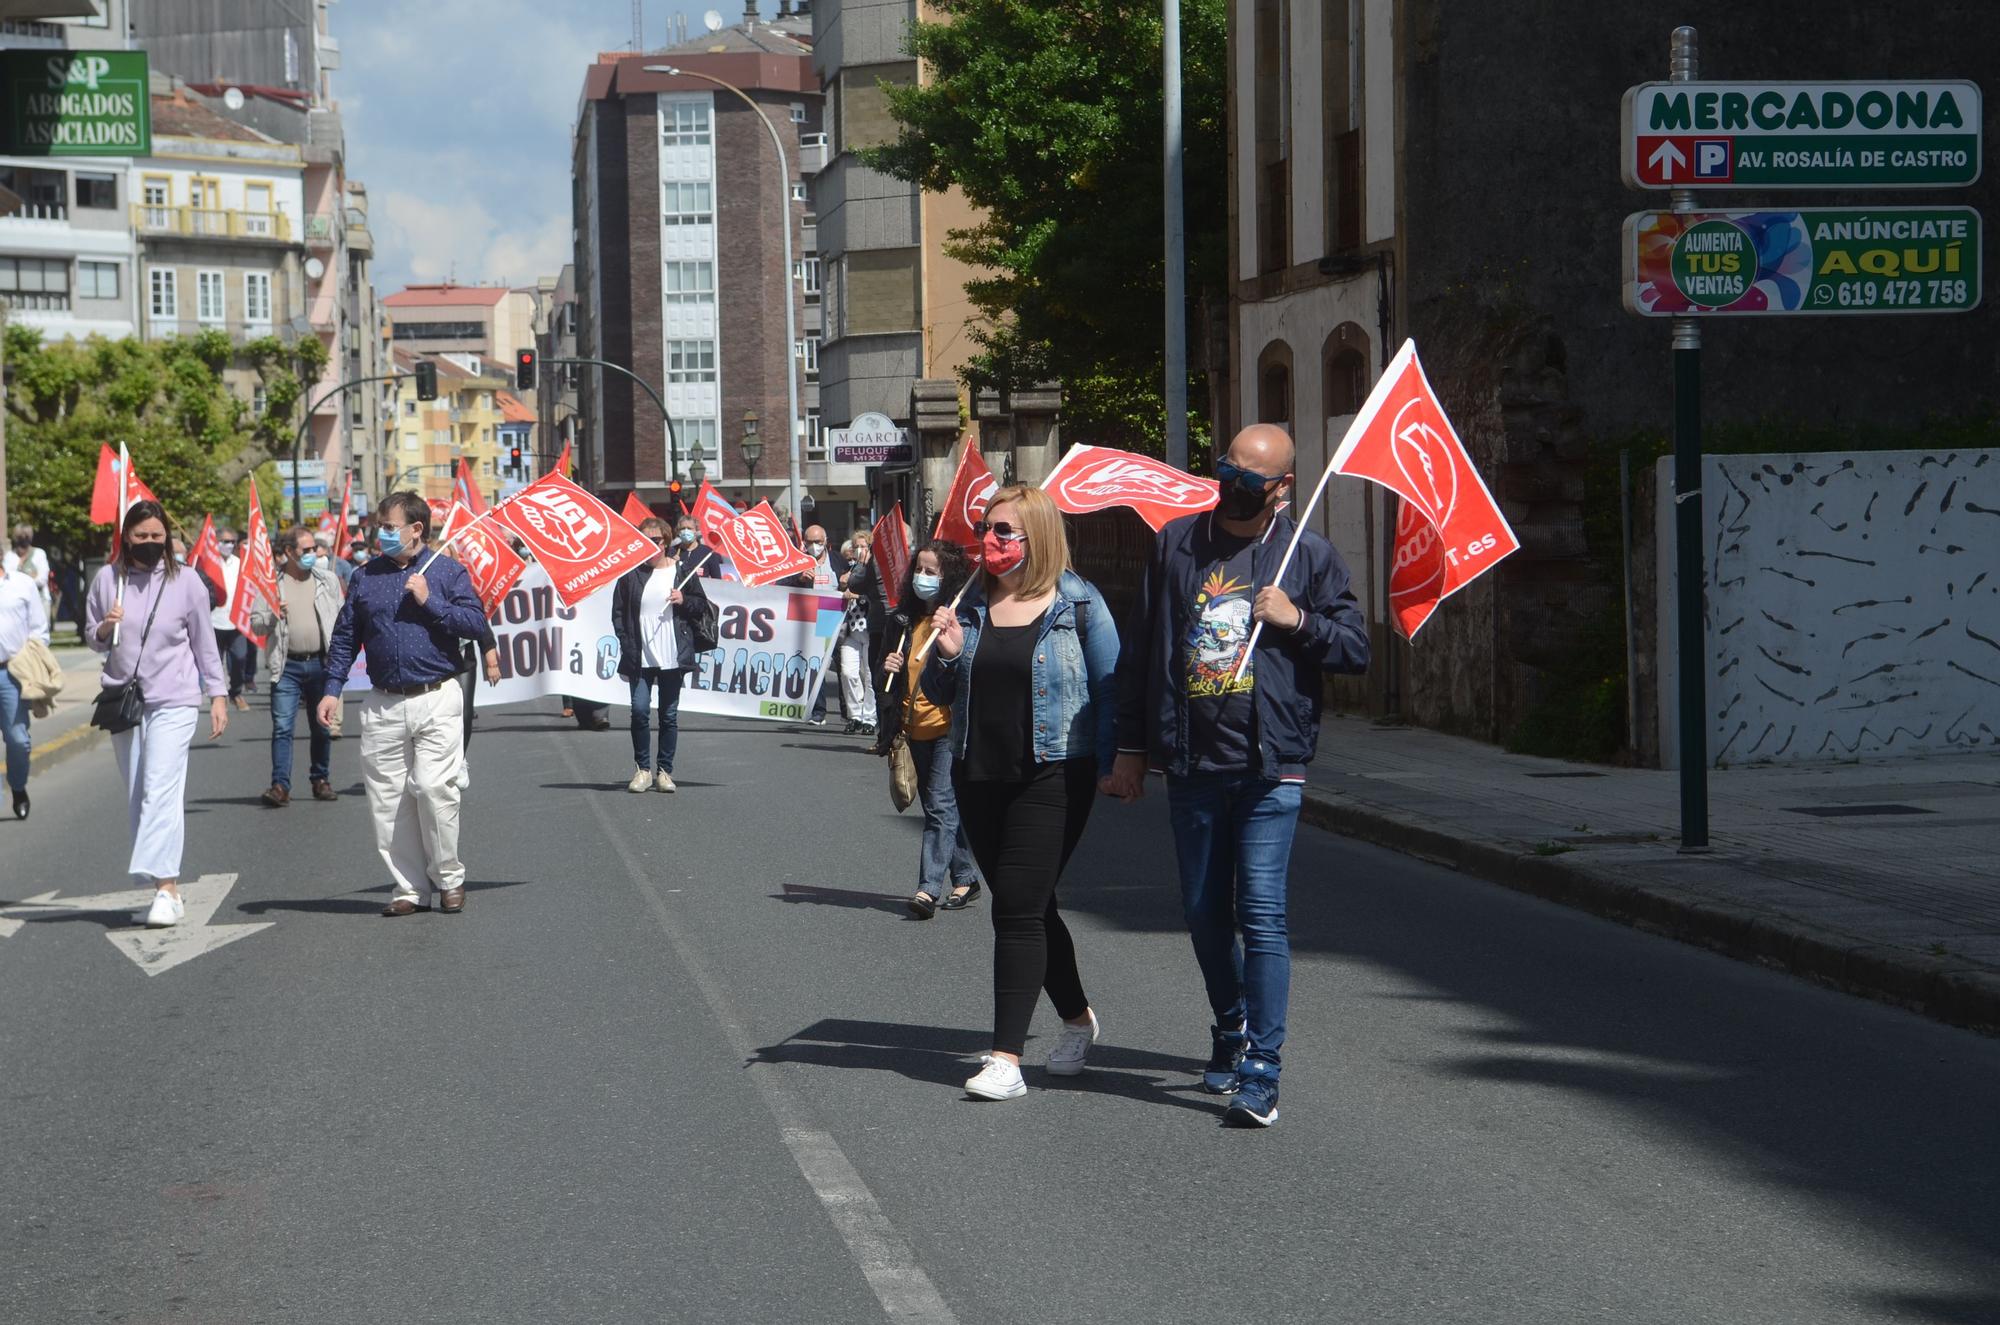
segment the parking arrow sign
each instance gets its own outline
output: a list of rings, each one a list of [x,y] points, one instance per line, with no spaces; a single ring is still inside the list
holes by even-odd
[[[1648,159],[1648,164],[1658,170],[1661,177],[1670,180],[1674,177],[1675,167],[1684,167],[1688,160],[1679,147],[1670,138],[1661,141]]]

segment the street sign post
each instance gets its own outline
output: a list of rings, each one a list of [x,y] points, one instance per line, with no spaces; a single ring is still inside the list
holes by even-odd
[[[1977,308],[1982,296],[1982,218],[1975,209],[1891,207],[1635,213],[1625,222],[1623,303],[1629,312],[1648,317],[1957,312]]]
[[[1644,83],[1628,90],[1623,100],[1621,141],[1625,184],[1640,189],[1743,188],[1769,189],[1863,187],[1912,189],[1963,187],[1979,179],[1983,149],[1983,103],[1978,85],[1967,81],[1733,82]]]

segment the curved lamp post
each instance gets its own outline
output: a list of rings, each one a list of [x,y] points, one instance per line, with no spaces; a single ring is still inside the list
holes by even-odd
[[[759,418],[755,410],[745,411],[742,424],[743,433],[739,449],[746,466],[749,478],[749,506],[754,508],[757,499],[755,489],[756,469],[763,451],[763,441],[758,437]]]

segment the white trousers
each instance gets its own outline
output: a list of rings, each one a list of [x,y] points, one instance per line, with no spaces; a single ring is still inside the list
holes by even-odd
[[[184,798],[188,758],[200,709],[186,706],[148,706],[139,726],[112,736],[113,750],[128,792],[128,815],[132,844],[128,871],[137,885],[152,886],[159,880],[179,880],[185,836]]]
[[[380,855],[392,878],[394,898],[423,903],[432,891],[463,887],[465,872],[458,853],[461,794],[460,776],[464,760],[462,687],[449,682],[428,693],[406,696],[371,690],[362,701],[360,713],[361,764]]]
[[[838,665],[842,686],[843,704],[849,720],[874,725],[877,720],[875,696],[870,669],[867,634],[863,632],[847,632],[840,637],[837,645]]]

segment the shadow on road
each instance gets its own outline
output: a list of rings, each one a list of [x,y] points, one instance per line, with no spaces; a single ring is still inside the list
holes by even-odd
[[[311,913],[362,916],[377,916],[392,889],[390,884],[385,883],[381,886],[335,897],[266,900],[241,903],[235,909],[240,914],[259,916],[274,912]],[[528,885],[526,880],[491,881],[467,880],[466,889],[469,898],[487,891]]]

